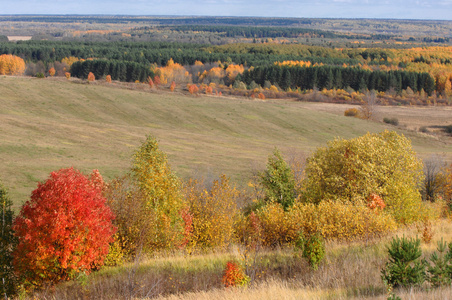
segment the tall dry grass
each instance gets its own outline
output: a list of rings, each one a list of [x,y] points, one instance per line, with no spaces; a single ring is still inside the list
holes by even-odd
[[[319,264],[319,269],[315,271],[291,248],[267,250],[259,252],[256,265],[252,266],[256,275],[248,288],[224,288],[221,283],[222,273],[228,260],[241,261],[243,252],[237,246],[228,251],[200,253],[187,256],[183,252],[164,254],[130,263],[119,267],[110,267],[88,276],[30,295],[30,299],[150,299],[154,298],[163,299],[373,299],[387,299],[387,290],[379,275],[388,257],[386,248],[392,236],[381,239],[349,243],[329,241],[326,246],[327,251],[325,260]],[[430,289],[427,282],[421,288],[405,290],[395,290],[396,294],[404,299],[452,299],[452,288],[442,289]],[[427,259],[436,248],[436,243],[442,238],[447,242],[452,242],[452,223],[447,220],[439,220],[433,226],[434,237],[429,244],[422,243],[423,256]],[[393,235],[412,237],[421,235],[421,229],[412,226],[400,230]]]

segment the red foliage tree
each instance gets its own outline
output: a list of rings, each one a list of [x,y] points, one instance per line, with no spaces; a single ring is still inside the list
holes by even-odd
[[[190,94],[194,95],[192,94],[197,94],[199,90],[197,86],[198,85],[193,84],[191,85],[190,85],[188,89],[190,93]]]
[[[174,80],[171,84],[170,88],[171,92],[175,92],[174,91],[176,87],[176,84]]]
[[[112,236],[116,230],[112,224],[113,214],[106,204],[106,199],[102,196],[103,182],[102,178],[96,169],[89,178],[73,168],[69,168],[50,173],[50,177],[46,182],[38,184],[38,188],[32,192],[31,199],[24,204],[19,216],[15,219],[13,228],[18,239],[18,244],[14,254],[14,264],[16,271],[26,285],[39,286],[47,282],[52,284],[71,278],[81,271],[87,273],[101,266],[108,251]]]
[[[91,72],[89,72],[87,79],[89,82],[94,82],[95,80],[95,75]]]
[[[159,76],[157,74],[154,78],[154,83],[156,87],[161,84],[161,81]]]

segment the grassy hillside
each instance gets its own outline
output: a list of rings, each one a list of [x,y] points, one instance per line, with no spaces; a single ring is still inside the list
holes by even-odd
[[[352,138],[369,132],[378,132],[390,127],[375,123],[312,110],[296,102],[250,100],[200,96],[196,97],[174,93],[150,92],[143,85],[143,90],[132,90],[93,84],[80,84],[59,80],[7,77],[1,76],[0,83],[0,177],[9,190],[14,202],[19,205],[26,200],[38,181],[45,180],[51,171],[71,166],[87,171],[98,169],[108,180],[127,171],[132,153],[149,133],[156,136],[160,142],[161,148],[166,152],[175,171],[183,178],[198,173],[207,176],[216,176],[221,173],[225,173],[238,183],[243,185],[248,180],[252,170],[263,168],[268,156],[275,147],[279,147],[287,155],[307,153],[336,137]],[[421,153],[440,152],[452,153],[452,145],[409,133],[404,133],[412,139],[415,149]]]

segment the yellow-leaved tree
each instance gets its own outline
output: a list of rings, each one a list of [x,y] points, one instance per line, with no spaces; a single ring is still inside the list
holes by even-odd
[[[132,169],[132,174],[144,196],[146,203],[146,209],[151,214],[155,214],[155,226],[152,227],[154,239],[149,243],[156,248],[171,248],[180,244],[183,237],[183,221],[181,216],[181,212],[184,207],[184,203],[179,180],[172,172],[167,160],[167,156],[159,149],[157,140],[150,135],[136,152],[135,151]]]
[[[121,247],[124,254],[136,255],[142,250],[149,252],[162,249],[171,249],[182,245],[184,241],[184,221],[182,217],[185,206],[179,180],[172,172],[168,163],[166,155],[159,149],[158,143],[154,137],[149,136],[146,140],[134,154],[131,172],[122,178],[117,179],[112,182],[106,192],[107,199],[116,216],[114,223],[119,228],[116,235],[117,247]]]
[[[419,184],[423,178],[422,163],[417,157],[411,146],[411,141],[405,137],[393,131],[385,131],[377,134],[371,133],[349,140],[339,139],[329,142],[327,147],[318,148],[312,157],[307,161],[303,200],[307,202],[318,203],[324,200],[339,201],[360,205],[366,203],[366,199],[372,194],[379,195],[387,206],[388,210],[399,223],[410,223],[416,220],[422,211],[421,195],[418,189]]]

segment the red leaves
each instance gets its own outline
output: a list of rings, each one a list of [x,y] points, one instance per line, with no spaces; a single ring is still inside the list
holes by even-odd
[[[386,205],[379,195],[375,194],[376,193],[371,193],[367,199],[367,206],[372,210],[378,208],[381,210],[383,210],[386,206]]]
[[[79,272],[88,272],[102,265],[115,230],[111,222],[114,217],[111,211],[105,204],[105,199],[102,195],[103,181],[98,171],[94,171],[89,178],[73,168],[69,168],[50,173],[50,177],[46,182],[38,184],[38,188],[32,192],[31,199],[26,202],[14,223],[14,229],[19,241],[15,254],[14,264],[18,273],[25,278],[27,283],[40,286],[44,281],[56,282],[67,279]]]
[[[246,285],[248,283],[249,279],[242,269],[237,263],[229,261],[230,262],[227,262],[226,266],[222,280],[225,287],[229,287],[242,286]]]

